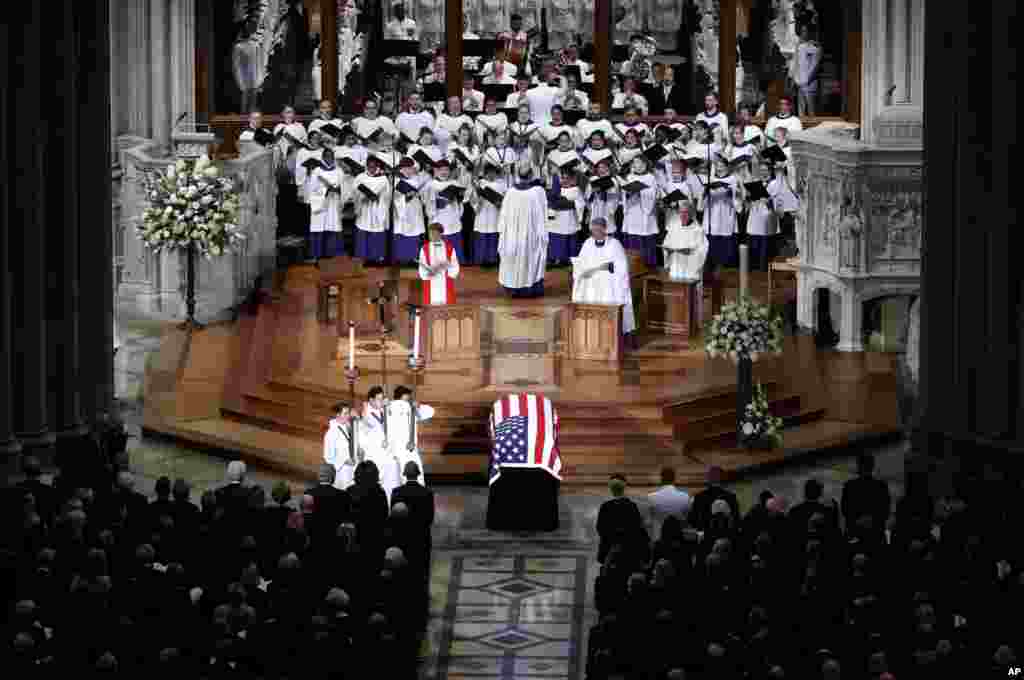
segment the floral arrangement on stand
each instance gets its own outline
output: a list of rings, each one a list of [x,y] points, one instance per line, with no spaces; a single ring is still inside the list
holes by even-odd
[[[783,422],[781,418],[771,414],[769,410],[769,404],[764,386],[759,383],[754,388],[751,401],[747,405],[741,421],[739,433],[742,443],[751,448],[768,448],[781,446],[783,438],[781,433]]]
[[[745,295],[741,299],[723,304],[721,311],[708,322],[704,335],[705,348],[710,358],[725,357],[730,359],[735,363],[743,359],[754,361],[767,354],[781,355],[784,335],[782,316],[772,312],[768,305],[758,304]]]
[[[147,248],[155,253],[167,250],[175,250],[187,254],[187,287],[186,292],[187,326],[198,327],[194,317],[195,301],[195,260],[198,255],[209,259],[227,254],[239,248],[246,238],[239,226],[240,198],[233,180],[222,176],[219,170],[205,155],[196,159],[181,159],[160,171],[147,173],[141,181],[149,204],[136,228],[140,238]]]

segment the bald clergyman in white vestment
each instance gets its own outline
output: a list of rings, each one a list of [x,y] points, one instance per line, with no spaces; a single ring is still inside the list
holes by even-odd
[[[498,250],[500,257],[499,282],[512,297],[536,297],[543,296],[548,243],[548,234],[546,225],[547,209],[547,195],[543,186],[533,181],[531,165],[524,161],[517,165],[518,183],[505,193],[498,219]]]
[[[624,335],[635,331],[635,319],[626,253],[619,240],[607,238],[607,221],[603,218],[596,218],[590,222],[591,237],[585,241],[578,256],[572,259],[573,269],[573,283],[572,302],[590,304],[622,305],[622,327]]]

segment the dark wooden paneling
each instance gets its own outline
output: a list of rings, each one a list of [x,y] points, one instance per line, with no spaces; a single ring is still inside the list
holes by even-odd
[[[731,117],[735,113],[736,77],[736,60],[737,0],[720,0],[720,29],[719,52],[718,84],[719,104],[721,110]]]

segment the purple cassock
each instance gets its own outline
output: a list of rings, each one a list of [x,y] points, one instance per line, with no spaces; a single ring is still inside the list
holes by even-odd
[[[570,258],[577,256],[579,252],[580,246],[578,236],[574,234],[569,235],[552,233],[548,235],[548,263],[552,264],[568,262]]]
[[[626,250],[638,252],[642,255],[644,263],[650,267],[656,267],[658,264],[658,253],[659,247],[657,234],[644,236],[622,233],[622,244]]]
[[[376,261],[383,261],[386,256],[386,242],[387,236],[386,232],[369,232],[356,227],[355,250],[355,257],[371,262]]]
[[[393,260],[401,264],[418,263],[420,249],[424,240],[422,236],[406,236],[397,234],[393,236]]]
[[[459,261],[461,263],[466,261],[464,254],[463,237],[461,233],[455,233],[457,234],[445,235],[443,236],[443,240],[452,246]]]
[[[731,235],[708,235],[708,240],[709,244],[707,258],[709,268],[727,267],[732,266],[736,261],[737,254],[735,237]]]
[[[310,234],[310,240],[311,256],[315,259],[319,259],[336,257],[344,255],[344,249],[341,233],[332,231],[326,231],[322,232],[314,232]]]
[[[498,263],[498,249],[499,233],[474,234],[473,263],[477,265],[493,265]]]

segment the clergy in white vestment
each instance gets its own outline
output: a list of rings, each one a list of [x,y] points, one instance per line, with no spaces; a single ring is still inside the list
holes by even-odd
[[[391,417],[389,405],[382,387],[374,386],[369,391],[363,415],[360,419],[357,434],[357,439],[362,459],[373,462],[378,468],[380,483],[387,495],[389,507],[392,492],[401,482],[399,463],[392,450],[390,436]]]
[[[506,193],[498,218],[498,250],[500,258],[499,283],[514,297],[535,297],[543,295],[548,239],[546,226],[547,206],[547,197],[544,187],[532,179],[532,170],[528,162],[520,162],[517,166],[517,183]]]
[[[311,211],[310,234],[312,257],[316,260],[335,257],[343,255],[342,230],[342,206],[352,198],[347,191],[352,185],[345,181],[344,173],[335,162],[333,150],[327,147],[323,152],[321,166],[314,169],[312,173],[309,199]]]
[[[666,234],[661,246],[664,252],[665,268],[671,279],[675,280],[696,282],[699,288],[708,249],[707,238],[700,224],[693,220],[689,203],[684,201],[677,204],[666,213]]]
[[[358,442],[353,440],[353,430],[357,420],[348,404],[337,404],[334,409],[334,416],[329,420],[327,431],[324,436],[324,449],[323,453],[324,461],[334,467],[336,471],[334,485],[340,489],[344,489],[352,485],[354,481],[354,470],[359,458],[359,451]]]
[[[577,257],[573,258],[573,282],[572,301],[576,303],[622,305],[622,327],[624,335],[633,332],[636,328],[626,252],[618,240],[607,237],[607,222],[603,218],[591,219],[590,229],[591,235],[584,243]]]
[[[370,157],[367,161],[367,171],[355,178],[354,200],[356,215],[355,225],[356,230],[355,257],[370,261],[382,262],[385,258],[387,233],[389,222],[389,210],[391,206],[391,183],[388,177],[382,174],[382,163],[378,158]]]
[[[418,446],[419,424],[433,417],[435,409],[429,405],[413,403],[411,389],[399,385],[394,392],[394,398],[390,404],[389,439],[393,454],[399,462],[399,469],[404,471],[408,462],[415,462],[420,472],[417,482],[424,484],[423,472],[424,468]]]
[[[443,239],[444,227],[438,223],[432,223],[429,227],[429,240],[422,245],[418,262],[418,274],[423,283],[423,304],[429,306],[452,304],[456,303],[456,295],[454,281],[459,276],[460,266],[457,252],[452,245]]]

